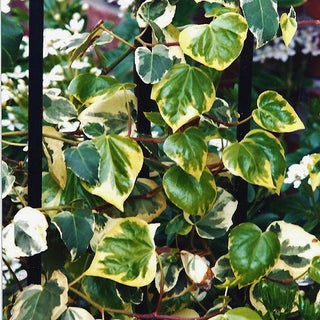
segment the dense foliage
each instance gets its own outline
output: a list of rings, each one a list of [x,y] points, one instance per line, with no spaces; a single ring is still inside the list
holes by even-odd
[[[250,116],[245,118],[237,112],[238,85],[225,86],[224,82],[229,70],[237,70],[240,55],[249,33],[254,35],[256,53],[277,37],[289,47],[297,27],[295,9],[290,5],[300,5],[304,1],[266,0],[163,0],[129,1],[121,25],[113,26],[110,21],[100,22],[89,32],[84,32],[87,17],[80,1],[57,1],[45,0],[46,22],[44,60],[42,208],[32,208],[27,205],[27,130],[27,87],[28,82],[26,45],[28,38],[22,34],[21,21],[27,17],[17,8],[11,16],[2,15],[3,47],[3,151],[2,172],[3,212],[3,259],[7,268],[3,315],[5,319],[172,319],[227,319],[231,320],[288,319],[320,319],[320,267],[319,218],[320,152],[318,142],[320,133],[319,100],[305,101],[306,116],[303,122],[298,115],[298,104],[292,105],[284,87],[262,89],[263,77],[254,77]],[[24,286],[15,273],[13,264],[20,261],[16,273],[25,266],[26,258],[42,253],[43,284]],[[235,226],[234,220],[239,202],[248,202],[246,221]],[[239,199],[235,182],[238,178],[248,182],[248,199]],[[303,142],[288,155],[288,137],[295,131]],[[236,129],[250,122],[250,129],[242,139],[237,138]],[[142,97],[150,102],[141,115],[139,102]],[[150,127],[141,129],[141,116]]]

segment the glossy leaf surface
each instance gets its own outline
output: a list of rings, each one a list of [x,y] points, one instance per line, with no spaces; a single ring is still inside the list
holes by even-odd
[[[280,20],[280,25],[282,33],[282,36],[286,46],[288,46],[293,38],[296,32],[297,28],[296,14],[293,8],[291,6],[289,14],[285,13],[282,14]]]
[[[186,64],[177,64],[172,67],[161,81],[153,86],[152,91],[151,98],[157,101],[161,115],[168,125],[172,128],[174,132],[183,125],[204,113],[204,112],[209,111],[215,99],[215,88],[205,73],[198,68],[190,66]]]
[[[226,314],[226,319],[229,320],[262,320],[262,319],[259,314],[255,311],[254,311],[247,307],[239,307],[227,311]]]
[[[91,276],[97,276],[113,280],[129,286],[133,286],[138,287],[147,285],[154,279],[156,272],[156,256],[155,247],[153,239],[156,229],[159,226],[155,224],[148,224],[143,220],[136,218],[127,218],[123,219],[118,219],[110,220],[109,225],[109,229],[100,242],[96,250],[95,256],[90,267],[84,274]]]
[[[201,215],[205,214],[215,201],[216,195],[216,186],[215,181],[211,173],[208,169],[204,170],[199,181],[194,177],[187,173],[179,167],[176,166],[171,168],[165,173],[163,181],[165,191],[169,199],[177,206],[186,212],[192,215]]]
[[[316,256],[312,259],[310,268],[308,269],[308,273],[309,275],[315,282],[320,283],[320,256]]]
[[[310,155],[310,160],[308,163],[307,168],[309,172],[310,179],[310,183],[313,191],[315,191],[320,185],[320,153],[314,153]]]
[[[93,316],[85,309],[77,307],[68,307],[68,309],[62,314],[58,320],[94,320]]]
[[[259,95],[257,102],[258,108],[259,109],[255,109],[252,113],[254,121],[260,126],[265,129],[270,131],[279,132],[290,132],[298,130],[304,129],[304,125],[295,111],[291,105],[281,95],[274,91],[266,91]]]
[[[94,218],[91,210],[84,209],[80,209],[73,212],[65,211],[59,213],[51,220],[56,226],[60,233],[61,237],[68,249],[71,255],[71,261],[72,261],[80,257],[86,250],[93,235],[94,222]]]
[[[229,239],[229,253],[231,266],[235,275],[238,280],[238,284],[240,287],[245,286],[259,280],[268,273],[278,260],[280,253],[280,242],[275,233],[269,231],[263,233],[257,226],[252,223],[242,223],[236,227],[230,232]]]
[[[247,24],[244,18],[240,15],[236,13],[226,13],[213,20],[210,24],[196,25],[185,28],[180,34],[179,40],[182,50],[193,59],[209,67],[219,70],[224,70],[238,57],[242,49],[247,32]]]
[[[237,142],[230,145],[223,150],[222,157],[223,163],[231,173],[241,177],[250,183],[260,185],[273,190],[277,193],[279,193],[284,179],[286,168],[286,163],[284,155],[284,151],[279,141],[271,134],[265,131],[257,129],[254,129],[249,132],[241,142]],[[259,157],[255,157],[258,153]]]

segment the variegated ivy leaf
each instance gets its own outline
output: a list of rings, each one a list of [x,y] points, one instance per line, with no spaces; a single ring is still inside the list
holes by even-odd
[[[183,132],[179,132],[172,135],[167,138],[163,146],[164,150],[168,157],[175,161],[182,169],[193,176],[199,181],[206,164],[207,154],[208,150],[206,141],[203,134],[197,127],[191,127]]]
[[[320,256],[316,256],[312,259],[310,268],[308,269],[308,273],[309,275],[315,282],[320,283]]]
[[[293,38],[296,32],[297,28],[296,14],[292,6],[290,9],[289,16],[286,12],[281,15],[280,22],[280,26],[282,31],[282,35],[285,45],[288,46]]]
[[[175,64],[168,72],[161,81],[153,86],[151,96],[158,104],[161,115],[168,125],[175,131],[188,122],[198,117],[203,113],[209,111],[215,99],[215,89],[211,81],[205,73],[198,68],[190,66],[186,64]]]
[[[58,207],[60,204],[60,202],[62,194],[62,190],[59,186],[53,179],[49,173],[45,172],[43,172],[42,177],[42,194],[41,198],[42,202],[42,205],[44,208],[49,207]],[[46,212],[49,216],[51,219],[57,212],[57,210],[47,210]]]
[[[189,252],[181,249],[180,254],[184,269],[189,279],[199,287],[203,288],[206,290],[210,289],[212,281],[214,276],[212,271],[210,267],[209,261],[203,257]]]
[[[13,186],[15,181],[15,177],[12,173],[5,161],[2,160],[1,176],[2,182],[2,199],[4,199],[10,192]]]
[[[69,251],[71,256],[71,261],[78,259],[86,250],[93,235],[94,223],[94,218],[91,210],[85,209],[78,209],[73,212],[65,211],[59,213],[52,219],[52,223],[54,223],[58,230],[62,239]]]
[[[164,189],[168,197],[175,205],[191,215],[201,215],[205,214],[215,201],[217,192],[216,191],[216,186],[214,178],[209,170],[205,168],[199,181],[194,177],[183,170],[178,166],[174,166],[166,172],[163,178],[163,183]]]
[[[116,90],[116,91],[108,93],[97,98],[94,102],[81,112],[78,118],[84,129],[85,134],[90,138],[101,134],[102,129],[106,134],[107,133],[126,135],[129,129],[128,125],[129,123],[129,118],[137,107],[137,100],[133,92],[129,90]],[[133,121],[131,121],[132,125],[131,131],[133,128]],[[93,126],[99,124],[99,128]]]
[[[137,12],[137,22],[140,28],[146,28],[150,22],[155,23],[159,28],[163,28],[171,23],[175,13],[176,6],[170,4],[168,0],[147,0],[142,3]]]
[[[77,307],[68,307],[68,309],[60,316],[59,320],[95,320],[95,318],[85,309]]]
[[[228,320],[263,320],[257,312],[247,307],[239,307],[227,311],[224,315],[225,319]]]
[[[223,5],[224,6],[232,8],[238,8],[239,6],[239,0],[195,0],[196,3],[205,2],[203,1],[210,3],[219,3]]]
[[[147,84],[152,83],[152,84],[160,81],[164,75],[172,65],[172,61],[169,57],[169,49],[165,46],[160,44],[153,47],[152,51],[146,47],[138,47],[135,51],[135,65],[137,72],[142,80]]]
[[[67,178],[66,166],[63,154],[63,150],[64,142],[60,140],[62,134],[57,131],[54,127],[44,126],[43,125],[44,143],[44,152],[48,161],[49,171],[51,175],[56,182],[60,187],[62,189],[64,189],[66,184]]]
[[[99,196],[123,212],[123,204],[130,194],[133,188],[137,176],[141,169],[143,162],[143,154],[139,145],[133,140],[127,137],[110,134],[111,135],[97,137],[92,140],[100,156],[100,160],[98,176],[99,182],[95,185],[91,185],[83,183],[86,189],[91,193]]]
[[[319,188],[320,184],[320,153],[313,153],[315,154],[310,154],[309,159],[307,166],[308,172],[309,170],[310,182],[311,186],[313,191],[315,191],[318,186]]]
[[[257,101],[258,109],[253,110],[252,114],[254,120],[258,125],[267,130],[275,132],[290,132],[303,129],[305,128],[304,125],[290,104],[281,95],[274,91],[269,90],[264,92],[260,94]]]
[[[230,12],[222,15],[213,20],[210,24],[194,25],[186,28],[180,33],[179,42],[181,47],[185,54],[189,55],[193,59],[209,67],[219,70],[224,70],[239,56],[246,38],[247,30],[248,28],[246,20],[239,14]]]
[[[131,217],[137,217],[147,222],[150,222],[160,215],[164,211],[166,207],[166,200],[163,192],[157,184],[153,180],[142,178],[138,178],[130,195],[129,199],[126,200],[124,204],[124,212],[119,211],[117,208],[113,207],[107,208],[105,212],[108,216],[112,218]]]
[[[46,94],[44,97],[44,109],[43,116],[44,120],[49,123],[56,124],[60,124],[76,118],[78,114],[74,104],[64,97]]]
[[[238,202],[231,194],[218,186],[217,191],[217,198],[214,204],[202,218],[195,224],[196,230],[200,237],[210,239],[215,239],[224,236],[229,229],[233,225],[232,219],[233,215],[237,208]]]
[[[104,236],[97,247],[95,255],[90,267],[85,273],[85,275],[103,277],[130,286],[139,287],[147,285],[155,278],[156,272],[156,257],[155,246],[153,238],[155,234],[158,224],[148,224],[144,221],[140,219],[132,217],[133,218],[115,219],[110,219],[107,233]]]
[[[164,292],[168,292],[173,288],[174,288],[178,280],[180,273],[183,268],[182,267],[181,262],[177,255],[173,252],[171,253],[164,253],[159,255],[159,257],[161,261],[162,266],[162,270],[161,271],[158,267],[157,273],[155,279],[155,285],[158,291],[159,292],[160,292],[161,282],[161,273],[163,273],[164,279],[164,286],[163,288]]]
[[[71,169],[78,177],[86,181],[92,185],[96,184],[98,181],[98,170],[100,159],[99,154],[95,146],[92,142],[88,140],[81,143],[76,147],[72,147],[65,150],[64,154],[67,167]]]
[[[220,257],[219,257],[215,264],[215,265],[212,269],[213,272],[215,276],[215,278],[222,282],[225,282],[226,280],[227,279],[234,278],[234,274],[231,267],[230,263],[229,254],[226,254]]]
[[[180,31],[174,26],[170,23],[166,28],[162,29],[165,39],[165,43],[169,43],[174,44],[172,43],[177,43],[177,45],[171,45],[168,47],[170,60],[171,59],[174,63],[186,63],[183,51],[182,52],[181,48],[178,43]]]
[[[279,141],[270,133],[259,129],[254,129],[247,134],[241,142],[232,143],[223,150],[222,157],[223,162],[227,169],[233,174],[241,177],[250,183],[266,187],[273,190],[279,194],[285,176],[286,168],[286,162],[283,148]],[[259,158],[255,156],[259,154]]]
[[[44,215],[39,211],[30,207],[25,207],[19,210],[14,217],[12,222],[5,227],[2,232],[3,234],[3,247],[5,254],[9,257],[23,257],[35,255],[47,249],[46,232],[48,225],[47,221]]]
[[[320,241],[313,235],[305,231],[302,227],[282,221],[276,221],[271,223],[267,230],[269,230],[277,234],[280,241],[281,247],[280,259],[275,266],[275,269],[280,269],[289,271],[289,272],[293,278],[297,278],[305,273],[310,266],[313,258],[320,255]]]
[[[275,36],[278,30],[279,24],[279,17],[277,11],[277,0],[240,0],[240,4],[250,29],[253,34],[257,40],[257,48],[261,47]]]
[[[279,258],[280,252],[280,243],[278,237],[274,232],[268,231],[263,233],[254,223],[242,223],[234,228],[229,235],[229,256],[232,269],[237,280],[237,284],[241,287],[259,281],[263,276],[267,274],[276,263]]]
[[[26,288],[21,292],[19,292],[12,310],[12,315],[10,320],[56,320],[67,309],[68,295],[68,282],[66,276],[58,271],[54,271],[50,280],[46,282],[43,286],[39,285],[32,285]]]

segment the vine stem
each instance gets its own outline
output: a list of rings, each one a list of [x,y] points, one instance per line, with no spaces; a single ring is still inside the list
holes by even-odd
[[[239,126],[240,125],[245,123],[251,119],[252,117],[252,115],[249,116],[242,120],[238,121],[238,120],[234,122],[228,122],[220,120],[214,117],[209,114],[206,113],[202,115],[207,118],[214,121],[215,122],[223,125],[230,128],[231,127]]]
[[[158,314],[162,303],[164,292],[164,284],[165,286],[164,279],[164,272],[162,262],[159,255],[157,253],[157,258],[159,265],[161,278],[160,279],[160,286],[159,297],[157,305],[155,312],[155,314]]]
[[[19,280],[16,275],[12,269],[10,265],[4,257],[2,257],[2,259],[4,263],[7,267],[11,275],[14,279],[18,286],[20,292],[23,291],[23,288]]]
[[[70,283],[68,286],[69,286],[69,288],[70,290],[72,286],[76,283],[80,281],[85,275],[83,272],[82,274],[71,282]]]
[[[101,29],[102,29],[108,33],[121,42],[125,44],[132,49],[135,50],[136,48],[135,46],[131,44],[121,37],[117,35],[103,26],[104,25],[101,25]]]

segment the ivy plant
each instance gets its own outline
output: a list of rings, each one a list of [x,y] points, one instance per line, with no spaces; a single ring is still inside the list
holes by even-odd
[[[90,32],[72,37],[60,47],[61,56],[67,57],[70,70],[76,60],[90,54],[92,48],[96,49],[98,60],[104,65],[99,76],[86,71],[74,75],[60,95],[49,91],[44,95],[43,158],[44,162],[42,208],[32,208],[26,205],[26,194],[17,187],[21,180],[18,170],[12,172],[9,161],[2,161],[2,179],[3,197],[13,197],[16,192],[22,205],[2,231],[4,259],[29,257],[40,253],[42,257],[43,283],[22,287],[13,295],[6,309],[7,319],[134,319],[217,319],[240,320],[283,319],[297,312],[308,315],[319,315],[318,308],[303,297],[296,284],[303,283],[316,293],[320,283],[320,244],[318,238],[298,225],[282,220],[270,222],[265,229],[249,220],[237,225],[232,222],[239,203],[247,199],[236,199],[234,178],[241,178],[251,186],[260,186],[276,197],[281,195],[287,168],[286,151],[280,139],[282,134],[304,129],[304,124],[286,98],[272,90],[262,91],[249,107],[250,117],[242,118],[222,94],[219,79],[224,71],[236,65],[249,33],[254,34],[256,50],[275,37],[281,37],[288,46],[297,28],[293,6],[279,17],[277,0],[202,0],[189,1],[203,16],[203,21],[180,25],[175,21],[182,21],[184,0],[134,1],[130,9],[137,36],[131,43],[102,21]],[[315,152],[308,168],[314,193],[320,188],[320,154]],[[126,63],[129,54],[137,77],[125,82],[113,75],[114,68]],[[127,47],[115,62],[106,61],[101,45],[114,42],[121,48]],[[236,137],[236,129],[250,121],[251,128],[241,140]],[[142,133],[139,127],[141,113],[150,125],[152,134]],[[140,100],[144,97],[152,107],[141,111]],[[137,94],[139,85],[151,90]],[[205,20],[203,8],[209,8]],[[219,141],[221,148],[213,147]],[[243,287],[248,294],[243,296]]]

